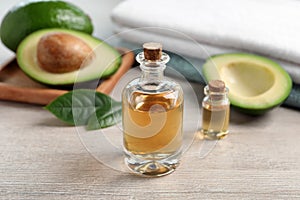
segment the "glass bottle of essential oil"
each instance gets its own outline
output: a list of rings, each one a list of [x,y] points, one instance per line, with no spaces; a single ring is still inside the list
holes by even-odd
[[[135,173],[146,176],[161,176],[173,172],[179,163],[179,159],[181,154],[182,138],[183,110],[183,92],[179,84],[164,77],[164,70],[170,58],[166,53],[162,52],[162,45],[158,43],[146,43],[143,45],[144,51],[137,55],[136,60],[140,63],[140,67],[142,71],[141,77],[130,82],[124,89],[122,95],[122,114],[124,151],[126,156],[125,161],[128,167]]]
[[[230,104],[229,100],[227,96],[228,92],[228,88],[225,87],[225,83],[220,80],[212,80],[204,89],[205,96],[202,102],[202,133],[206,139],[212,139],[212,140],[224,138],[228,133],[229,122],[230,110]]]

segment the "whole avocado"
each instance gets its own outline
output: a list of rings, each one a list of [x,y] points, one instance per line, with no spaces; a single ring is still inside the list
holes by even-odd
[[[75,30],[87,33],[88,34],[92,34],[93,30],[93,25],[91,20],[87,14],[85,14],[83,10],[76,6],[68,2],[51,0],[45,1],[30,1],[26,3],[21,3],[17,5],[8,12],[3,19],[1,24],[0,31],[0,36],[3,43],[6,47],[15,52],[17,48],[20,43],[25,37],[31,33],[41,29],[48,28],[62,28]]]

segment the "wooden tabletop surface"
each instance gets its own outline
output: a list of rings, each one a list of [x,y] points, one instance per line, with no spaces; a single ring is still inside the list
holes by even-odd
[[[183,155],[181,163],[178,169],[170,175],[159,178],[144,178],[116,169],[106,163],[101,162],[81,137],[84,133],[79,133],[77,127],[67,126],[40,106],[4,101],[0,101],[0,199],[114,199],[232,199],[300,199],[300,111],[279,107],[260,117],[252,117],[244,115],[232,110],[230,129],[230,133],[228,137],[217,142],[204,140],[195,132],[194,142]],[[192,84],[197,94],[197,99],[201,101],[203,86]],[[1,44],[1,60],[2,64],[10,53]],[[189,110],[187,115],[195,120],[200,120],[196,107],[194,112]],[[79,0],[73,2],[96,12],[92,5],[86,5],[85,1]],[[5,10],[15,2],[0,2],[1,11]],[[96,1],[100,2],[106,2],[106,7],[112,8],[119,1]],[[185,90],[188,98],[194,90]],[[98,22],[95,29],[100,30],[100,26]],[[184,121],[187,125],[195,121]]]
[[[160,178],[143,178],[110,168],[97,160],[90,154],[81,142],[75,127],[69,127],[59,121],[39,106],[9,102],[0,102],[1,117],[0,126],[0,153],[1,157],[0,164],[0,199],[148,199],[152,198],[167,199],[290,199],[300,198],[300,142],[299,126],[300,112],[282,108],[277,108],[265,116],[259,118],[247,117],[232,112],[230,134],[227,138],[216,143],[196,139],[200,146],[209,149],[199,150],[199,156],[189,156],[188,152],[184,155],[180,166],[173,174]]]

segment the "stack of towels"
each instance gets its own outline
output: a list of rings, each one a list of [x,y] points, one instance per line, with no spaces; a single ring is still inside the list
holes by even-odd
[[[300,1],[292,0],[266,0],[262,1],[256,0],[187,0],[183,1],[163,0],[127,0],[120,3],[112,12],[112,18],[116,26],[116,31],[126,40],[136,43],[140,45],[146,41],[153,41],[160,42],[164,45],[164,49],[187,56],[204,59],[212,55],[223,53],[236,52],[249,52],[269,57],[281,64],[284,69],[289,73],[292,78],[295,85],[300,84],[300,23],[298,22],[300,18]],[[300,100],[300,89],[295,86],[293,91],[295,96],[289,98],[299,104]]]

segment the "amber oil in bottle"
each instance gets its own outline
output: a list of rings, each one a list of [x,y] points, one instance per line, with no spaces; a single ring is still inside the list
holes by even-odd
[[[225,87],[225,83],[220,80],[212,80],[204,89],[205,96],[202,102],[202,127],[201,131],[204,136],[204,138],[213,140],[220,139],[224,138],[228,133],[229,122],[230,112],[230,104],[229,100],[227,96],[228,92],[228,88]]]
[[[122,96],[123,139],[125,156],[125,161],[130,170],[140,175],[153,177],[165,175],[173,172],[178,165],[181,152],[182,140],[183,108],[183,93],[181,87],[175,82],[165,78],[163,72],[169,59],[168,55],[162,52],[162,46],[158,43],[146,43],[143,45],[144,51],[138,54],[136,58],[140,65],[142,72],[141,77],[130,82],[124,89]]]

